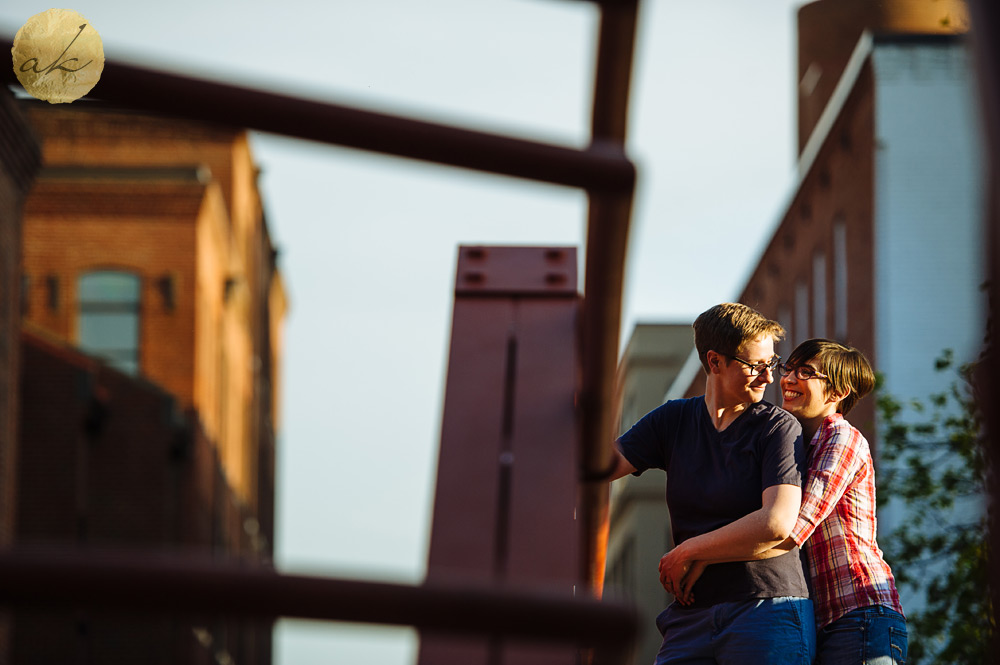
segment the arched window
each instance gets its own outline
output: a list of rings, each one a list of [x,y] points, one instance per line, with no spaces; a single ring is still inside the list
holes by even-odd
[[[140,278],[133,273],[113,271],[95,271],[81,276],[78,282],[79,330],[79,347],[86,352],[102,358],[110,365],[130,374],[137,374],[139,369],[139,344]]]

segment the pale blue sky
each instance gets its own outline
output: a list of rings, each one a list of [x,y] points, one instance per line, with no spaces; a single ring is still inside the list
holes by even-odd
[[[457,244],[573,244],[584,253],[585,196],[576,191],[254,134],[266,210],[293,306],[286,327],[278,506],[277,563],[283,570],[418,583],[424,572]],[[81,0],[72,5],[101,33],[107,58],[169,68],[191,74],[576,146],[586,144],[598,14],[592,4],[567,0],[350,0],[263,2]],[[632,90],[629,151],[640,171],[630,250],[622,339],[637,321],[686,321],[715,302],[736,298],[780,214],[794,180],[795,6],[793,0],[705,0],[689,3],[643,1]],[[276,665],[335,663],[409,663],[415,642],[411,631],[283,622],[278,632]],[[9,0],[0,7],[0,30],[12,35],[27,18],[51,5]],[[701,256],[730,257],[704,269]]]

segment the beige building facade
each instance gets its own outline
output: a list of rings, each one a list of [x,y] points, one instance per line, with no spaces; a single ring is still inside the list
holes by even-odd
[[[664,474],[650,472],[637,477],[627,476],[612,483],[605,593],[610,597],[624,598],[638,605],[641,619],[639,639],[631,663],[651,664],[661,641],[652,619],[673,599],[659,584],[657,569],[660,557],[672,547],[669,515],[666,507]],[[693,348],[693,331],[690,324],[664,324],[638,323],[633,330],[622,357],[618,372],[619,402],[621,406],[620,431],[624,431],[645,414],[663,403],[666,393]]]

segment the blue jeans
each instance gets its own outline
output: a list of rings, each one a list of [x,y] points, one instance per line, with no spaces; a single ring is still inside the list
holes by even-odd
[[[664,637],[655,665],[810,665],[815,655],[816,638],[812,600],[806,598],[780,597],[717,604],[702,608],[689,608],[674,602],[657,617],[657,626]]]
[[[873,606],[853,610],[820,630],[817,639],[818,650],[817,665],[906,665],[908,639],[905,618],[897,612],[882,606]]]

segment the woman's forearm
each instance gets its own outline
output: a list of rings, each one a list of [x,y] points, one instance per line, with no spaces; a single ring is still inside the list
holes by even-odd
[[[762,508],[720,528],[686,540],[662,557],[659,566],[661,583],[668,592],[675,593],[679,590],[681,581],[688,573],[694,562],[719,562],[770,558],[787,552],[789,548],[772,552],[786,541],[794,525],[801,499],[800,487],[792,485],[778,485],[767,488],[762,495]]]

